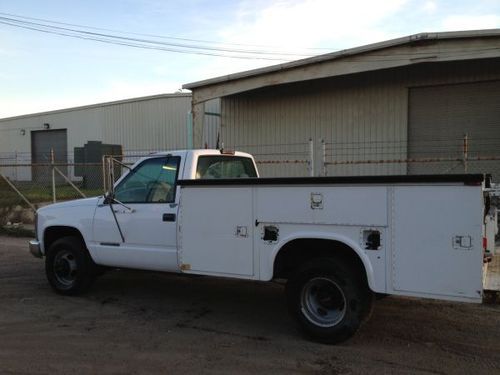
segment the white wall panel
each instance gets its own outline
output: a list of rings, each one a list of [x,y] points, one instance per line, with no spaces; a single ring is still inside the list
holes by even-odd
[[[187,114],[191,107],[191,96],[187,94],[171,94],[102,104],[4,119],[0,119],[0,155],[29,153],[31,148],[29,131],[42,130],[44,123],[50,123],[50,129],[68,129],[68,145],[69,161],[71,162],[74,147],[80,147],[90,140],[95,140],[113,144],[121,144],[125,151],[140,150],[148,151],[185,148],[187,144],[186,133]],[[21,129],[26,129],[26,134],[21,136]]]

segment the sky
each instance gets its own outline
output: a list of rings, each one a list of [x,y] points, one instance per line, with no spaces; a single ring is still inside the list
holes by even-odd
[[[127,34],[91,29],[96,32],[146,39],[153,38],[142,34],[189,39],[197,42],[154,38],[163,42],[202,45],[216,48],[280,52],[279,61],[256,59],[270,55],[252,54],[252,59],[241,59],[136,48],[73,38],[14,27],[0,23],[0,118],[96,103],[179,91],[183,84],[284,62],[301,57],[283,54],[316,55],[423,32],[500,28],[500,0],[279,0],[188,0],[180,1],[158,0],[0,0],[0,13],[41,19],[114,30],[137,34]],[[216,54],[228,54],[217,50]]]

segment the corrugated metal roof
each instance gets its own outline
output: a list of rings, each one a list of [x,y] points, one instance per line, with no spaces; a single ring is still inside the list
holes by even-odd
[[[218,77],[186,84],[182,86],[185,89],[192,89],[210,85],[223,83],[240,79],[282,71],[346,57],[402,45],[424,40],[441,40],[460,39],[500,37],[500,29],[488,29],[486,30],[456,31],[450,32],[441,32],[421,33],[357,47],[294,61],[287,63],[270,66]]]
[[[0,119],[0,122],[24,118],[29,117],[45,115],[74,111],[93,108],[103,107],[122,104],[127,103],[145,101],[149,100],[165,98],[186,97],[190,97],[192,93],[173,93],[169,94],[162,94],[126,99],[113,101],[93,104],[80,106],[48,111],[9,117]]]

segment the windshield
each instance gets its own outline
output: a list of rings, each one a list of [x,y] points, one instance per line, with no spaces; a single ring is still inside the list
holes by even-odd
[[[162,157],[148,159],[144,161],[130,172],[120,183],[115,189],[115,198],[122,203],[167,203],[175,201],[175,189],[180,158],[178,157]]]

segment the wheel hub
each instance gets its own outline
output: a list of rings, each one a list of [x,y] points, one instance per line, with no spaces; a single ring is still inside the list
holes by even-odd
[[[77,263],[75,258],[73,254],[66,250],[62,250],[55,256],[54,261],[54,273],[56,278],[58,282],[64,286],[71,286],[75,282],[77,273]]]
[[[347,304],[345,296],[339,285],[329,278],[319,277],[309,280],[304,286],[301,295],[301,308],[304,315],[310,322],[318,326],[325,327],[332,327],[338,324],[344,317],[346,313]]]

